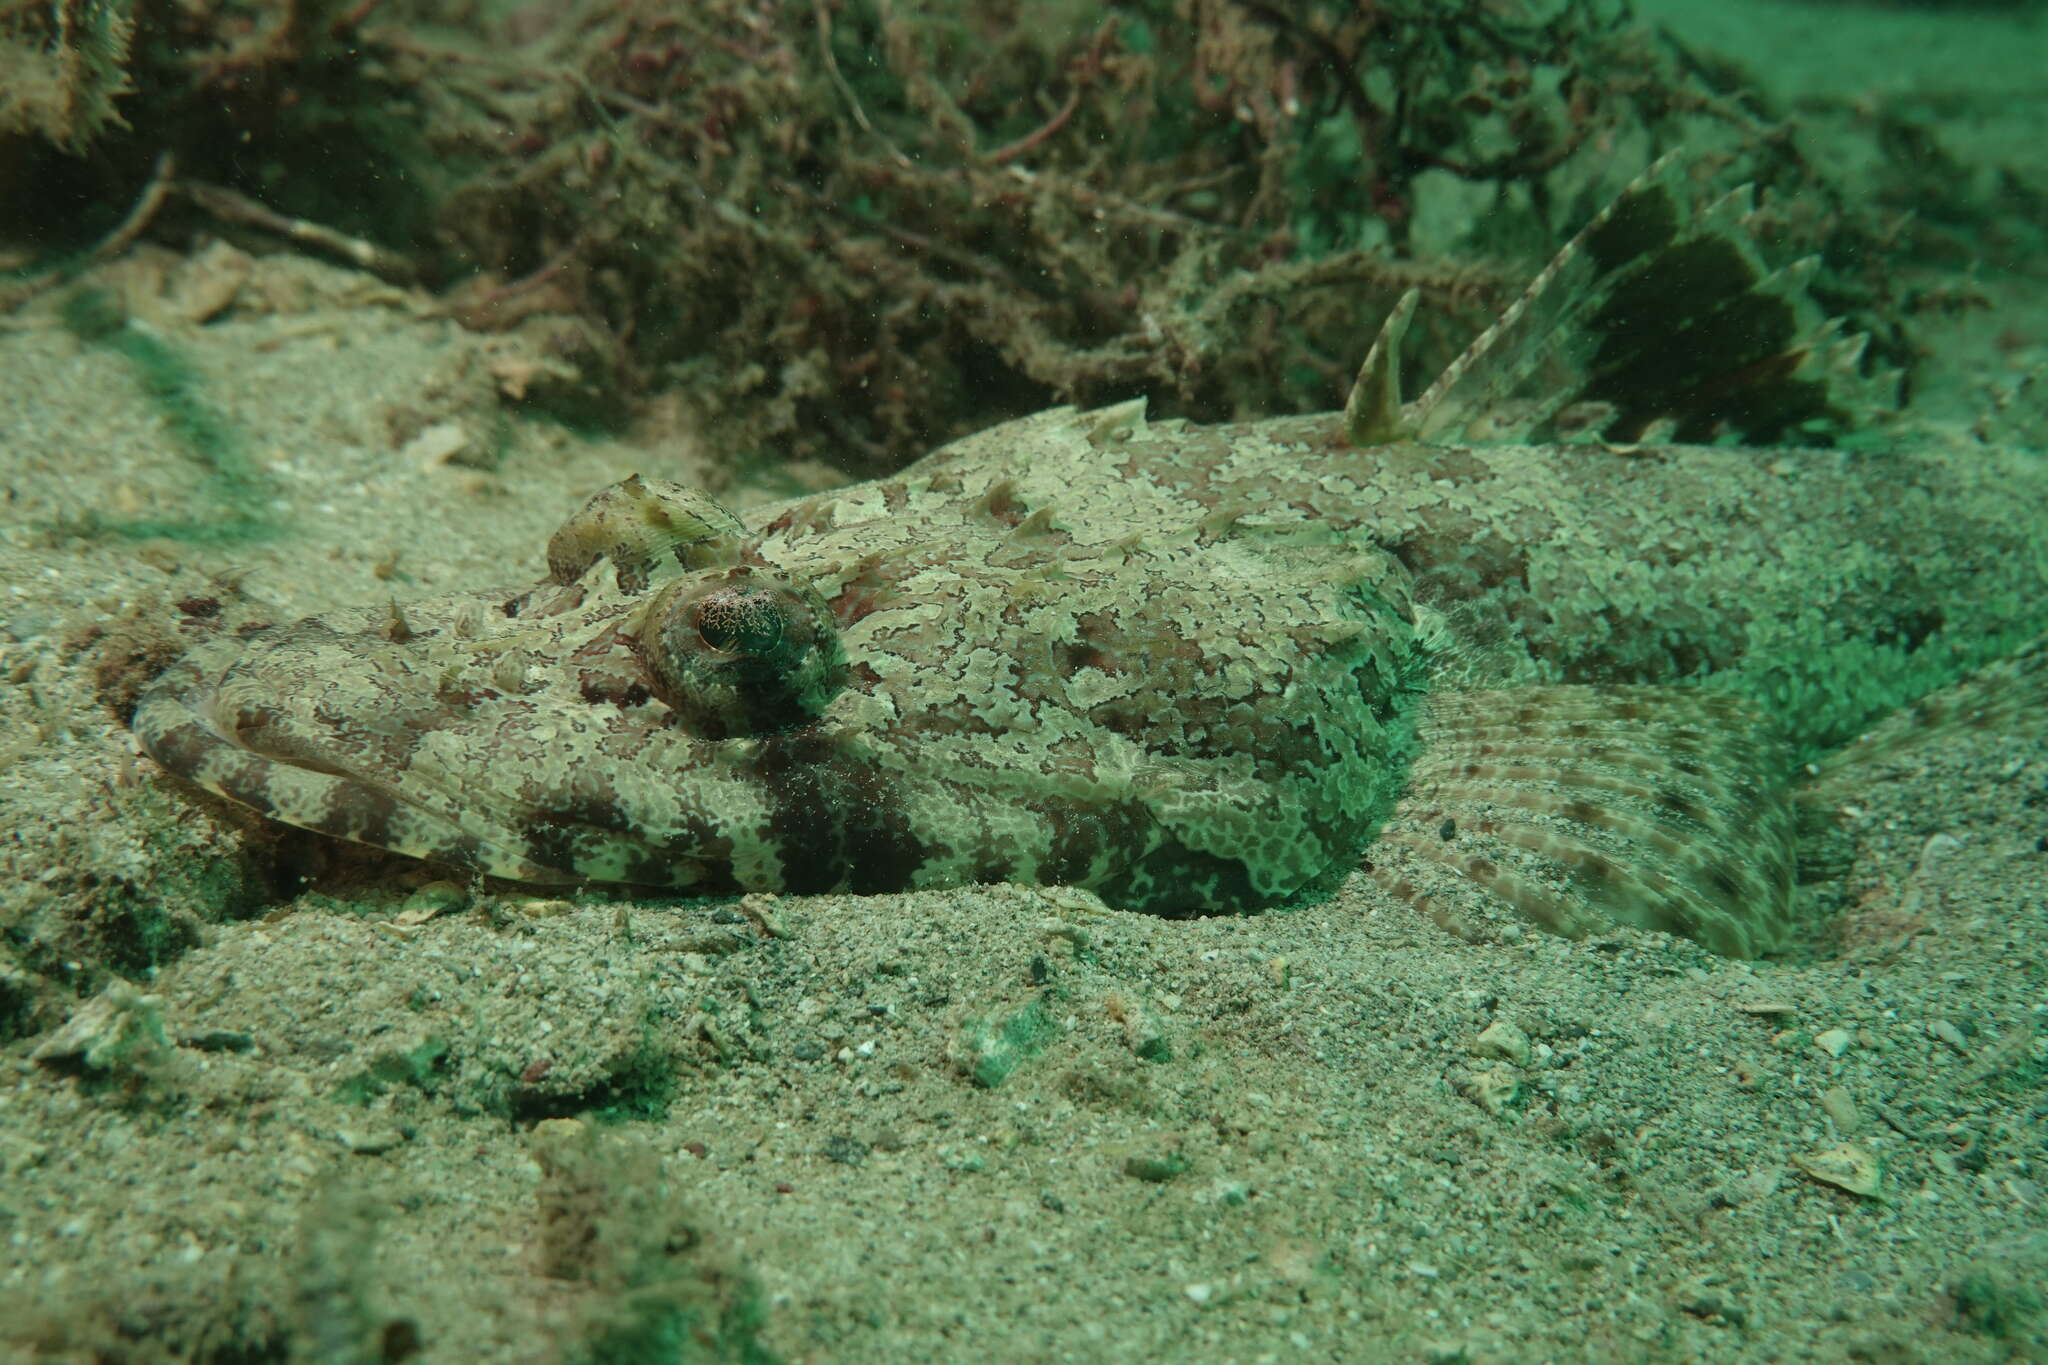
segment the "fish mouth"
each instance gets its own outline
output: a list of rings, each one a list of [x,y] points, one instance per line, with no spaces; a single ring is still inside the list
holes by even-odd
[[[466,872],[543,885],[612,882],[667,888],[710,888],[720,880],[716,863],[655,845],[590,813],[566,809],[518,811],[508,797],[411,772],[387,777],[374,755],[364,757],[308,734],[275,706],[236,699],[253,691],[248,678],[234,679],[231,668],[210,668],[204,649],[174,663],[139,699],[131,724],[145,752],[171,774],[262,815],[311,832]]]

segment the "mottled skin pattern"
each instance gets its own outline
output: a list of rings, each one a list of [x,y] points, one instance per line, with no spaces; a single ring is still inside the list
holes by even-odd
[[[1372,500],[1361,488],[1253,432],[1197,442],[1175,463],[1172,440],[1058,412],[1013,424],[938,453],[898,477],[775,509],[730,554],[828,602],[849,665],[845,685],[812,724],[712,740],[676,720],[628,639],[636,609],[689,570],[667,562],[640,592],[624,590],[607,560],[570,585],[404,609],[409,638],[386,640],[389,613],[305,623],[256,644],[198,650],[167,677],[137,719],[153,752],[175,770],[296,824],[497,874],[536,880],[625,881],[699,889],[876,890],[1003,880],[1087,884],[1128,905],[1185,910],[1274,900],[1331,862],[1391,795],[1399,689],[1412,652],[1404,571],[1359,530]]]
[[[1794,758],[1808,758],[2048,626],[2048,460],[2020,451],[1937,453],[1533,442],[1573,430],[1612,441],[1777,433],[1864,422],[1886,387],[1802,292],[1811,263],[1768,270],[1747,238],[1757,219],[1746,188],[1693,212],[1688,168],[1667,156],[1604,208],[1421,397],[1403,404],[1397,361],[1414,294],[1392,310],[1342,413],[1207,428],[1144,420],[1143,405],[1045,412],[954,443],[894,477],[771,508],[747,524],[690,489],[632,479],[602,491],[554,536],[536,588],[331,616],[191,651],[140,702],[135,729],[171,771],[291,824],[480,872],[536,881],[632,883],[694,890],[879,891],[1006,880],[1091,887],[1114,905],[1176,915],[1268,905],[1360,862],[1381,885],[1451,923],[1444,893],[1475,884],[1531,921],[1571,934],[1616,921],[1683,932],[1727,953],[1769,952],[1792,925],[1795,818],[1786,792]],[[2017,698],[2038,709],[2048,669],[2027,668]]]
[[[343,614],[193,650],[146,697],[135,721],[149,751],[174,772],[292,824],[466,868],[525,880],[624,882],[702,890],[874,891],[1004,880],[1091,886],[1112,904],[1174,914],[1265,905],[1356,859],[1403,783],[1418,698],[1441,685],[1698,681],[1761,701],[1794,742],[1834,740],[1897,699],[1880,685],[1887,669],[1911,692],[1973,663],[1958,647],[2030,625],[2041,609],[2048,469],[2027,454],[1846,453],[1690,447],[1348,445],[1336,414],[1217,427],[1146,421],[1129,405],[1095,414],[1056,409],[958,441],[894,477],[769,508],[740,531],[708,524],[684,490],[637,483],[557,536],[556,577],[534,589]],[[732,701],[678,696],[648,666],[654,600],[687,601],[735,582],[793,622],[821,601],[844,657],[816,696],[770,721],[705,725]]]

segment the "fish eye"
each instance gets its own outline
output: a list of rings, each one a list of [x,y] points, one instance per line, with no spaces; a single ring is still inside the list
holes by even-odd
[[[709,649],[728,654],[760,656],[771,655],[783,639],[784,607],[769,591],[757,589],[720,588],[694,602],[699,637]]]
[[[651,693],[674,712],[679,722],[707,739],[778,733],[815,720],[847,682],[847,664],[828,605],[809,587],[750,566],[703,572],[668,585],[649,604],[633,641]]]

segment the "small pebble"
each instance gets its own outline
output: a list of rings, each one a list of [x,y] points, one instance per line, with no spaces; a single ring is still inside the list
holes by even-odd
[[[1177,1152],[1162,1156],[1134,1155],[1126,1159],[1122,1167],[1124,1175],[1149,1183],[1163,1184],[1173,1180],[1186,1171],[1189,1163],[1185,1157]]]
[[[1793,1164],[1811,1179],[1832,1185],[1863,1197],[1876,1196],[1882,1182],[1883,1164],[1871,1153],[1853,1144],[1844,1143],[1807,1157],[1793,1157]]]
[[[1531,1043],[1526,1033],[1506,1019],[1494,1019],[1468,1046],[1468,1051],[1475,1055],[1493,1057],[1507,1061],[1517,1066],[1526,1066],[1531,1056]]]
[[[1816,1047],[1833,1057],[1840,1057],[1853,1045],[1855,1040],[1852,1032],[1844,1028],[1835,1027],[1818,1034],[1813,1040]]]
[[[400,458],[422,467],[430,467],[463,462],[463,457],[470,453],[474,444],[472,436],[460,422],[449,420],[427,427],[407,443],[400,453]]]
[[[403,1132],[394,1128],[382,1128],[364,1129],[344,1128],[336,1131],[335,1137],[348,1152],[363,1155],[374,1155],[389,1151],[403,1145],[407,1138]]]
[[[1862,1123],[1862,1117],[1858,1108],[1848,1090],[1840,1086],[1834,1086],[1824,1091],[1820,1098],[1821,1106],[1835,1126],[1837,1133],[1844,1137],[1851,1136]]]
[[[1469,1078],[1462,1087],[1466,1096],[1488,1113],[1498,1114],[1514,1104],[1520,1093],[1520,1079],[1513,1068],[1505,1064],[1498,1064]]]

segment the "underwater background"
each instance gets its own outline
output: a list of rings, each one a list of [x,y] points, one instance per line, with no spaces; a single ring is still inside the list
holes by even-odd
[[[1799,429],[1771,442],[2048,456],[2048,5],[1640,0],[1156,0],[1131,4],[485,3],[373,0],[0,0],[0,1360],[71,1362],[861,1360],[1976,1360],[2048,1359],[2048,755],[2036,715],[2001,710],[1875,760],[1830,790],[1829,832],[1801,868],[1808,928],[1796,953],[1742,962],[1660,933],[1454,935],[1365,879],[1268,915],[1161,921],[1049,887],[692,901],[477,881],[286,828],[167,779],[126,727],[142,690],[192,643],[326,612],[535,580],[555,527],[595,490],[635,472],[704,488],[738,511],[893,473],[942,443],[1048,407],[1147,400],[1152,420],[1239,421],[1340,409],[1389,310],[1418,291],[1403,367],[1426,378],[1456,356],[1590,216],[1662,152],[1758,192],[1757,248],[1772,267],[1817,255],[1811,295],[1868,342],[1863,371],[1897,375],[1896,412],[1859,429]],[[2038,561],[1984,591],[2037,591]]]

